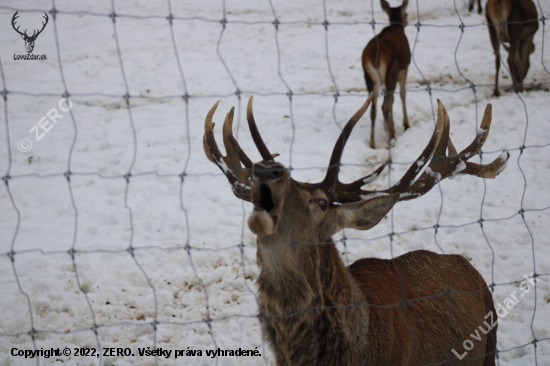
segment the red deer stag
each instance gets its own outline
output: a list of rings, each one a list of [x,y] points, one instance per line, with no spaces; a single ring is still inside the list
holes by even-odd
[[[472,12],[474,8],[474,3],[477,2],[477,6],[478,14],[481,14],[482,12],[481,0],[469,0],[469,4],[468,8],[469,12]]]
[[[480,165],[466,161],[479,151],[488,136],[491,119],[491,106],[487,105],[480,131],[472,143],[460,153],[456,151],[449,136],[449,118],[443,105],[439,102],[437,126],[426,148],[396,185],[381,191],[362,190],[362,186],[374,180],[384,170],[385,164],[369,175],[346,185],[338,180],[340,161],[344,147],[356,123],[367,109],[373,94],[346,125],[334,147],[326,175],[322,182],[313,184],[293,181],[287,168],[276,162],[260,136],[253,117],[251,96],[248,106],[247,117],[253,139],[263,159],[253,165],[232,134],[234,108],[227,114],[223,127],[223,139],[227,156],[222,156],[214,137],[212,119],[219,102],[209,111],[205,121],[204,149],[207,158],[222,170],[238,198],[253,203],[254,208],[247,222],[251,231],[257,235],[257,262],[260,268],[258,280],[260,313],[264,335],[274,351],[278,365],[419,365],[430,364],[495,365],[496,324],[490,323],[488,334],[480,332],[480,340],[464,359],[455,358],[452,353],[464,356],[463,342],[481,325],[487,324],[489,314],[496,319],[491,293],[482,277],[466,259],[459,255],[443,255],[421,250],[411,252],[391,260],[372,258],[361,259],[346,268],[331,237],[344,228],[367,230],[376,225],[397,202],[416,198],[425,194],[441,180],[458,173],[490,178],[497,176],[510,156],[507,152],[490,164]]]
[[[409,0],[404,0],[401,6],[392,9],[386,0],[381,0],[382,8],[389,18],[391,24],[386,27],[367,44],[362,55],[362,64],[366,83],[368,91],[374,93],[374,98],[371,110],[371,126],[370,147],[375,148],[374,134],[378,93],[382,83],[385,87],[385,94],[382,106],[383,117],[387,127],[388,135],[390,140],[395,137],[395,133],[392,109],[395,89],[398,82],[400,86],[400,94],[403,110],[403,124],[405,130],[409,128],[408,118],[406,108],[406,93],[405,86],[408,69],[411,59],[411,54],[408,41],[403,29],[407,24],[407,17],[406,8]]]
[[[489,0],[486,5],[486,17],[488,24],[491,42],[495,55],[495,62],[496,70],[494,92],[494,96],[499,96],[498,82],[500,65],[500,44],[502,43],[508,54],[508,63],[512,79],[514,90],[518,92],[524,91],[523,81],[526,76],[530,65],[529,60],[530,54],[534,52],[535,48],[533,41],[534,35],[538,29],[538,15],[536,7],[531,0]],[[509,42],[509,46],[504,45]]]

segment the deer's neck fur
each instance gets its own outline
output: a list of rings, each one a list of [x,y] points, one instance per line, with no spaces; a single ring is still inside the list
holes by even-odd
[[[401,28],[405,28],[407,24],[406,15],[405,17],[401,9],[402,8],[393,8],[395,9],[391,9],[391,13],[389,14],[389,18],[390,26],[396,26]]]
[[[257,260],[261,271],[258,281],[260,292],[270,305],[276,307],[276,314],[283,315],[302,310],[309,306],[349,305],[361,299],[357,297],[354,281],[339,255],[335,245],[331,240],[325,243],[288,243],[279,245],[275,247],[266,247],[258,240]]]
[[[324,242],[312,242],[311,238],[303,241],[296,232],[299,242],[293,243],[279,241],[274,237],[258,238],[257,261],[261,271],[258,279],[260,312],[265,337],[271,344],[276,356],[278,365],[323,364],[320,359],[338,359],[345,364],[359,364],[364,354],[368,324],[368,308],[357,304],[367,302],[366,298],[362,295],[348,269],[344,264],[333,241],[329,239]],[[339,309],[330,310],[331,306]]]

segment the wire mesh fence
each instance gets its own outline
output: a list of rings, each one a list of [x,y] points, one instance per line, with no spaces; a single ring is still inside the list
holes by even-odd
[[[210,107],[220,98],[224,112],[235,104],[235,135],[244,149],[253,151],[242,103],[255,94],[258,128],[297,181],[316,182],[325,174],[330,152],[344,124],[367,96],[360,64],[361,49],[389,22],[377,2],[306,2],[298,4],[213,1],[205,4],[163,2],[136,4],[122,1],[88,4],[53,2],[0,6],[4,34],[0,61],[4,130],[0,139],[4,152],[0,158],[3,182],[0,262],[4,313],[0,322],[0,361],[9,364],[222,364],[275,364],[274,357],[262,336],[256,283],[255,242],[245,222],[252,207],[232,195],[222,174],[204,158],[202,147],[203,121]],[[501,99],[492,98],[494,65],[485,16],[468,13],[466,1],[418,1],[408,4],[409,24],[406,30],[412,55],[407,88],[412,128],[405,133],[399,126],[397,140],[388,144],[383,128],[377,125],[377,151],[366,147],[370,126],[360,124],[348,145],[341,167],[342,178],[350,182],[384,162],[390,166],[373,187],[379,191],[398,181],[428,140],[437,117],[436,98],[447,105],[457,145],[464,146],[478,131],[483,108],[493,102],[493,128],[485,149],[474,158],[484,164],[506,149],[512,154],[507,169],[494,181],[464,177],[439,184],[425,200],[399,203],[378,226],[367,232],[344,230],[333,238],[347,266],[362,257],[394,258],[415,248],[463,255],[482,273],[498,304],[522,290],[501,320],[496,364],[545,364],[550,352],[548,238],[549,194],[545,183],[549,161],[547,102],[550,79],[546,19],[550,7],[536,0],[539,25],[524,94],[505,85]],[[46,60],[20,60],[24,44],[10,21],[17,10],[21,22],[49,17],[49,22],[35,42],[34,53],[48,55]],[[501,86],[512,79],[503,58]],[[158,349],[174,351],[170,356],[144,352]],[[37,357],[27,358],[21,350],[35,351]],[[237,349],[247,350],[247,356],[234,356]],[[456,361],[461,355],[449,351],[447,356]],[[44,354],[48,349],[59,349],[61,354]]]

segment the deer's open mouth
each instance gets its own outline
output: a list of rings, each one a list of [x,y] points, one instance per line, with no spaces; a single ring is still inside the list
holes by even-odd
[[[278,206],[275,198],[274,199],[272,190],[268,184],[262,183],[252,189],[256,191],[253,195],[254,210],[249,217],[248,224],[252,232],[259,236],[271,235],[275,231],[278,220]]]
[[[255,211],[264,210],[269,213],[274,213],[275,204],[274,206],[271,190],[268,185],[262,183],[259,187],[260,193],[258,202],[256,202],[254,207]]]

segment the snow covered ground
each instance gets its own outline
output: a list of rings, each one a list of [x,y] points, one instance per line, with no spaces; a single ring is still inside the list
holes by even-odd
[[[0,7],[0,64],[8,102],[0,101],[0,175],[11,177],[0,188],[0,365],[36,365],[38,360],[12,356],[11,349],[30,350],[68,347],[73,355],[38,359],[43,365],[211,365],[274,365],[273,355],[263,342],[257,315],[255,241],[244,220],[253,206],[234,197],[224,175],[204,157],[202,142],[205,115],[218,99],[217,138],[221,142],[221,121],[232,106],[236,106],[235,135],[252,160],[259,160],[245,121],[246,102],[253,93],[256,122],[270,150],[282,154],[277,160],[293,168],[294,179],[310,182],[320,181],[341,127],[367,98],[360,60],[363,47],[378,32],[387,19],[377,1],[228,1],[173,1],[115,0],[116,28],[108,14],[113,13],[111,1],[54,1],[58,13],[36,40],[34,55],[47,54],[47,61],[15,61],[13,55],[25,54],[24,42],[10,26],[14,11],[20,10],[19,25],[32,29],[53,6],[51,1],[3,1]],[[391,156],[395,164],[370,186],[380,190],[397,181],[428,141],[432,132],[437,97],[444,103],[450,115],[452,140],[460,151],[474,138],[487,102],[493,105],[493,124],[483,151],[483,162],[493,161],[505,148],[512,154],[505,171],[493,181],[466,176],[446,180],[422,198],[398,204],[379,225],[367,232],[348,230],[335,236],[346,262],[369,256],[388,258],[418,249],[460,254],[468,258],[489,283],[496,283],[494,298],[498,304],[515,293],[519,300],[502,319],[498,331],[499,365],[550,365],[550,106],[550,30],[540,22],[526,83],[535,85],[518,95],[509,90],[493,99],[494,60],[484,16],[467,12],[467,0],[416,0],[409,4],[409,25],[406,30],[413,55],[407,82],[407,105],[412,128],[403,132],[400,98],[396,98],[394,109],[398,137],[393,147],[387,146],[380,112],[376,127],[377,150],[369,149],[370,117],[366,114],[355,129],[344,151],[342,181],[351,181],[365,175]],[[136,356],[74,357],[74,348],[130,348]],[[155,347],[167,350],[200,350],[204,355],[163,358],[138,356],[138,348]],[[54,107],[63,117],[38,142],[30,130]],[[261,357],[207,357],[206,350],[259,349]],[[541,275],[535,288],[527,292],[519,284],[534,272]],[[62,111],[57,104],[66,90],[72,103],[71,113]],[[535,0],[540,15],[550,16],[550,2]],[[23,137],[32,141],[32,149],[24,154],[17,146]],[[511,85],[506,63],[501,69],[501,87]],[[171,12],[175,18],[172,28],[166,18]],[[129,93],[129,109],[122,96]]]

